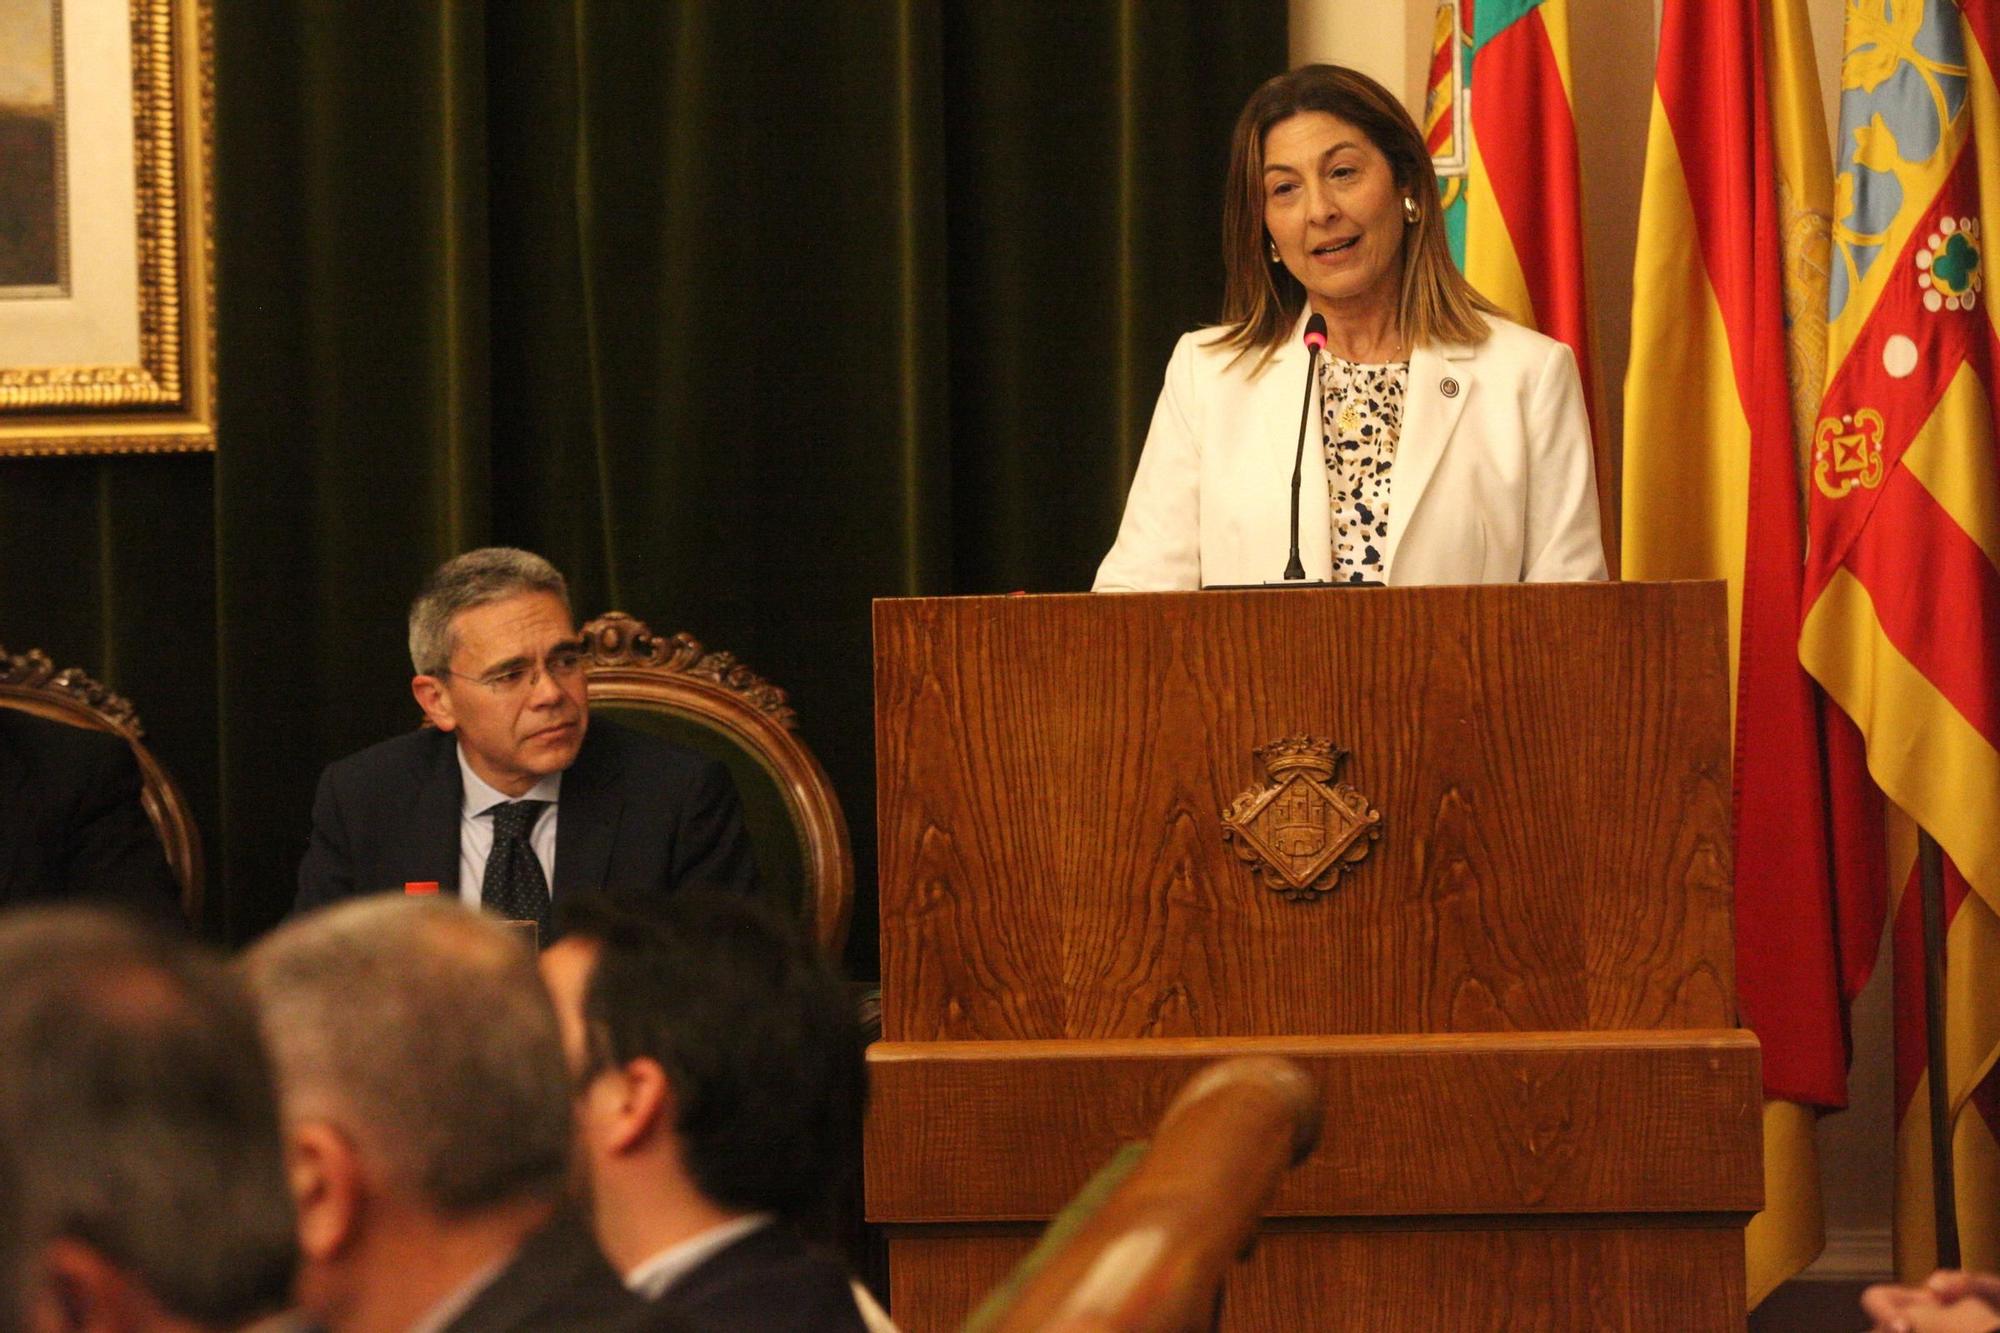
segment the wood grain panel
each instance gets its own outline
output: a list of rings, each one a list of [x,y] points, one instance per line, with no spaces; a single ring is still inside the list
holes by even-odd
[[[1226,1277],[1254,1238],[1281,1176],[1316,1145],[1322,1116],[1317,1087],[1294,1061],[1250,1055],[1208,1065],[1188,1081],[1163,1114],[1141,1158],[1008,1297],[992,1333],[1038,1333],[1079,1322],[1130,1333],[1186,1333],[1209,1324]]]
[[[1325,1113],[1321,1143],[1281,1184],[1267,1214],[1311,1216],[1755,1212],[1762,1200],[1758,1047],[1748,1031],[1691,1031],[1315,1038],[1091,1040],[1006,1043],[878,1043],[870,1049],[871,1094],[865,1160],[868,1217],[877,1222],[995,1221],[1050,1218],[1119,1146],[1149,1136],[1162,1111],[1197,1069],[1228,1054],[1277,1055],[1296,1062],[1319,1084]]]
[[[1729,901],[1729,749],[1724,602],[1719,584],[1609,584],[881,601],[875,607],[879,840],[885,1036],[908,1040],[1728,1027],[1733,1020]],[[1305,732],[1353,750],[1343,772],[1384,814],[1382,842],[1336,892],[1314,903],[1288,903],[1261,887],[1219,839],[1219,811],[1240,791],[1263,780],[1254,747]]]
[[[1585,1229],[1352,1230],[1296,1228],[1265,1235],[1225,1282],[1221,1328],[1229,1333],[1298,1333],[1302,1330],[1364,1329],[1386,1333],[1479,1333],[1484,1330],[1610,1333],[1661,1333],[1745,1328],[1745,1295],[1741,1231],[1680,1226],[1608,1226]],[[905,1333],[951,1330],[1033,1245],[1033,1234],[985,1233],[957,1237],[891,1236],[891,1313]]]

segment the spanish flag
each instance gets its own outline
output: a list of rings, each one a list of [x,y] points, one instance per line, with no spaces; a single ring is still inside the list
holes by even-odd
[[[1445,0],[1438,11],[1425,124],[1448,203],[1446,219],[1461,267],[1472,285],[1515,320],[1567,343],[1574,353],[1593,418],[1597,416],[1584,276],[1585,268],[1577,144],[1571,99],[1567,0]],[[1599,477],[1610,476],[1601,433],[1596,449]],[[1460,56],[1458,88],[1451,87],[1451,63]],[[1463,191],[1458,191],[1456,172],[1463,170]]]
[[[1663,11],[1641,207],[1626,404],[1623,571],[1628,579],[1719,578],[1728,580],[1735,723],[1734,819],[1737,987],[1741,1016],[1764,1045],[1765,1206],[1747,1233],[1748,1292],[1752,1306],[1817,1255],[1823,1243],[1813,1119],[1846,1103],[1846,1005],[1868,976],[1880,931],[1879,815],[1869,806],[1852,729],[1843,730],[1796,656],[1804,566],[1799,423],[1811,420],[1822,388],[1829,159],[1804,0],[1667,0]]]
[[[2000,97],[1992,63],[2000,51],[2000,8],[1991,0],[1875,0],[1847,7],[1829,291],[1829,381],[1811,438],[1809,546],[1800,657],[1865,737],[1867,767],[1893,806],[1891,882],[1903,885],[1894,909],[1898,1111],[1897,1267],[1913,1280],[1935,1264],[1928,1147],[1929,1115],[1922,1010],[1922,950],[1918,894],[1909,874],[1916,826],[1934,837],[1946,855],[1946,1063],[1960,1235],[1967,1267],[2000,1267],[2000,1086],[1993,1071],[2000,1051],[2000,655],[2000,454],[1995,431],[2000,346],[1983,256],[2000,214]]]

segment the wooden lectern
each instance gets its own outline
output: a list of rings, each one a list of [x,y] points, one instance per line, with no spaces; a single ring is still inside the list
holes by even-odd
[[[871,1048],[867,1212],[889,1235],[892,1316],[908,1331],[950,1328],[1028,1250],[1043,1224],[1122,1142],[1141,1138],[1191,1072],[1226,1054],[1280,1053],[1307,1067],[1326,1097],[1322,1144],[1281,1186],[1254,1252],[1224,1287],[1226,1329],[1715,1329],[1744,1327],[1743,1224],[1761,1204],[1759,1050],[1736,1024],[1730,908],[1730,732],[1724,589],[1717,582],[882,600],[874,607],[884,1041]]]

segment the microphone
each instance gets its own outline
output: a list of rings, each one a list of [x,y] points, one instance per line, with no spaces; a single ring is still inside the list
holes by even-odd
[[[1290,559],[1282,578],[1288,581],[1303,580],[1305,576],[1300,555],[1299,538],[1299,502],[1302,472],[1303,445],[1316,376],[1317,357],[1327,344],[1327,326],[1323,315],[1315,313],[1309,319],[1302,339],[1310,354],[1291,486]]]

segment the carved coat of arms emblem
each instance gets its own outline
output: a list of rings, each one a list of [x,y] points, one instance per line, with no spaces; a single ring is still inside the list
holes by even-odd
[[[1333,889],[1346,869],[1364,858],[1381,832],[1381,815],[1353,785],[1332,780],[1347,752],[1326,741],[1295,735],[1258,748],[1253,752],[1266,771],[1268,782],[1240,793],[1222,815],[1222,837],[1243,861],[1251,863],[1266,886],[1292,901],[1310,901]]]

